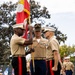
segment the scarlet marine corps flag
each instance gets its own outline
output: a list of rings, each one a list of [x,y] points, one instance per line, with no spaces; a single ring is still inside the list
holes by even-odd
[[[24,33],[23,38],[27,38],[27,28],[28,30],[27,25],[28,27],[27,22],[28,17],[29,19],[30,13],[30,5],[27,0],[19,0],[19,2],[17,6],[17,10],[16,19],[16,23],[24,23],[25,27],[26,31],[25,29],[25,35]]]
[[[27,0],[20,0],[17,7],[17,12],[16,19],[16,23],[23,23],[25,19],[29,18],[30,14],[30,6]]]

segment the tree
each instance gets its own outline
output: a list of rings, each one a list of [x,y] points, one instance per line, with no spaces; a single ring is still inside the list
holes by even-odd
[[[63,45],[61,46],[60,47],[60,52],[61,58],[63,58],[67,56],[69,56],[73,53],[75,52],[75,45],[71,46]]]
[[[13,32],[12,30],[13,30],[11,26],[12,25],[15,23],[15,14],[16,4],[12,4],[11,2],[7,3],[3,3],[1,6],[0,4],[0,54],[1,52],[0,56],[0,60],[1,62],[7,60],[7,55],[5,54],[7,50],[9,51],[9,45],[11,36]],[[9,52],[9,53],[10,53],[11,52]]]
[[[50,16],[49,12],[46,7],[41,8],[41,7],[38,2],[33,1],[35,0],[30,0],[31,14],[31,23],[35,21],[34,20],[35,18],[39,19],[41,17],[48,19],[52,18],[51,17],[51,14]],[[50,23],[46,26],[50,26],[55,28],[55,30],[56,28],[55,35],[60,44],[62,41],[64,44],[67,38],[66,34],[64,34],[60,31],[59,31],[57,27],[54,26],[56,25],[51,25],[51,23]],[[42,24],[43,26],[43,20],[41,18]]]
[[[13,4],[12,2],[7,2],[9,3],[4,3],[1,5],[0,6],[0,51],[2,54],[1,56],[0,54],[0,59],[1,57],[0,61],[4,61],[7,60],[7,56],[8,58],[7,53],[9,56],[10,54],[9,48],[10,40],[10,39],[13,33],[12,24],[13,26],[16,22],[16,14],[15,10],[16,12],[17,3]],[[31,21],[31,24],[33,22],[36,17],[37,19],[41,17],[43,17],[47,19],[50,19],[51,18],[51,14],[50,16],[49,12],[46,7],[41,8],[41,4],[40,6],[39,3],[34,1],[35,0],[30,0],[30,4],[31,14],[31,19],[30,17]],[[57,29],[53,24],[52,26],[56,28],[56,34],[58,40],[60,40],[60,42],[64,40],[64,41],[67,39],[64,39],[65,35],[66,34],[62,34],[59,30],[58,32],[58,27]],[[3,56],[5,59],[5,60],[2,58]],[[42,23],[43,23],[43,22],[41,19]],[[6,52],[7,54],[5,54]]]
[[[50,15],[46,7],[41,8],[41,7],[38,2],[33,1],[35,0],[30,0],[30,7],[31,11],[30,9],[31,15],[31,23],[32,23],[34,18],[38,18],[42,17],[50,19]]]

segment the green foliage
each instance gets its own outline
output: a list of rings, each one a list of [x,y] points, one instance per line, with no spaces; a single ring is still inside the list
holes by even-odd
[[[10,53],[8,49],[9,48],[10,40],[11,37],[13,32],[12,30],[13,30],[11,26],[12,25],[15,23],[15,11],[14,13],[15,9],[16,5],[15,7],[16,4],[13,5],[10,1],[9,3],[4,3],[1,5],[0,6],[0,54],[1,52],[0,56],[0,60],[1,62],[7,60],[7,58],[9,55],[7,57],[7,53],[6,55],[5,52],[7,49],[8,53]]]
[[[15,22],[15,16],[16,18],[15,13],[16,12],[14,12],[16,8],[16,4],[12,4],[12,2],[8,2],[10,3],[4,3],[1,5],[0,6],[0,24],[1,24],[5,25],[3,24],[13,25]]]
[[[75,52],[75,45],[71,46],[64,45],[60,47],[60,52],[61,58],[65,58],[64,57],[69,55]]]

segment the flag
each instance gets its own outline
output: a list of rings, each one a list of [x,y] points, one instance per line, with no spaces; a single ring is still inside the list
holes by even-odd
[[[30,15],[30,5],[27,0],[20,0],[17,6],[17,10],[16,19],[16,23],[23,23],[25,19],[28,19]]]
[[[5,71],[4,71],[3,75],[8,75],[8,69],[7,67]]]
[[[30,5],[27,0],[20,0],[17,6],[17,10],[16,19],[16,23],[24,23],[25,29],[26,29],[24,34],[23,37],[23,38],[27,38],[28,25],[27,22],[26,22],[30,15]]]

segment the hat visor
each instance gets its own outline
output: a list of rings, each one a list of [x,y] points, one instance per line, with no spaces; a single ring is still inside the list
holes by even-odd
[[[36,32],[41,31],[40,29],[37,29],[35,30]]]
[[[24,30],[26,29],[24,28],[20,28]]]
[[[47,30],[46,30],[42,32],[44,32],[45,33],[49,31]]]
[[[25,28],[19,27],[15,27],[23,30],[25,30]],[[14,29],[15,29],[15,28],[14,27]]]
[[[35,31],[41,31],[41,28],[35,28],[34,32]]]

